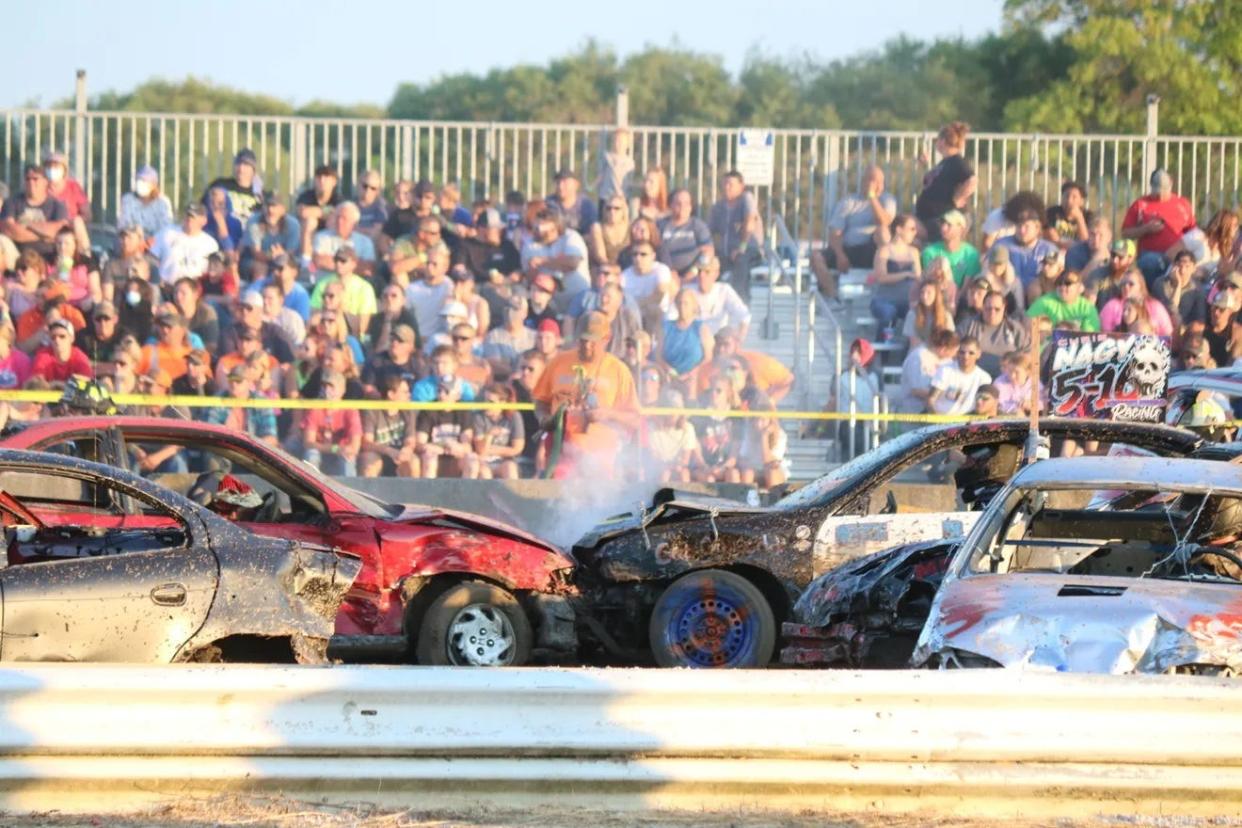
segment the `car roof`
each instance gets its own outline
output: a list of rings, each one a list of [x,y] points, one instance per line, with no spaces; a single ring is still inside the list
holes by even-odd
[[[213,434],[236,437],[238,433],[234,429],[201,421],[166,417],[142,416],[102,416],[76,415],[41,419],[25,426],[20,433],[30,435],[52,434],[80,430],[100,429],[116,426],[142,429],[183,430],[204,434]]]
[[[1020,470],[1011,483],[1020,488],[1155,489],[1196,493],[1217,492],[1242,494],[1242,466],[1210,460],[1133,457],[1082,457],[1078,458],[1057,458],[1040,461]]]
[[[1218,368],[1181,371],[1170,375],[1168,382],[1168,391],[1173,392],[1204,389],[1218,391],[1233,395],[1242,395],[1242,370],[1233,368]]]

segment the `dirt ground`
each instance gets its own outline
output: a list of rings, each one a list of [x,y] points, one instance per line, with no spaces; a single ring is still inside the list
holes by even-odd
[[[855,814],[814,813],[786,814],[769,816],[745,814],[603,812],[586,809],[560,809],[548,807],[524,811],[479,810],[471,813],[449,813],[381,810],[367,805],[346,806],[309,804],[286,799],[224,797],[162,807],[128,817],[112,815],[61,815],[54,812],[19,816],[0,813],[0,826],[38,826],[42,828],[155,828],[160,825],[187,828],[226,826],[341,828],[551,828],[623,828],[688,828],[705,825],[745,828],[945,828],[992,828],[997,821],[879,813]],[[1006,828],[1216,828],[1220,826],[1242,826],[1242,820],[1231,818],[1203,818],[1106,815],[1091,819],[1005,820]]]

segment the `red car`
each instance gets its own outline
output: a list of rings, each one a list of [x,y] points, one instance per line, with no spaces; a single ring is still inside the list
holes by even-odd
[[[338,483],[281,450],[238,431],[200,422],[152,417],[80,416],[48,419],[9,429],[0,438],[1,447],[51,451],[131,469],[261,534],[334,546],[361,557],[363,566],[338,613],[330,653],[349,660],[401,658],[425,664],[518,665],[535,658],[550,660],[572,654],[576,647],[573,614],[567,599],[574,560],[565,552],[514,527],[476,516],[433,507],[387,504]],[[144,472],[137,467],[135,457],[174,457],[158,471]],[[250,499],[235,497],[240,489]]]

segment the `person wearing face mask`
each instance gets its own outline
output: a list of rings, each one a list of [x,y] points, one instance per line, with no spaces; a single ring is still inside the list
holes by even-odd
[[[117,308],[121,327],[131,332],[139,342],[145,342],[151,335],[153,328],[153,311],[156,291],[150,282],[132,275],[126,282]]]
[[[171,202],[159,189],[159,174],[154,167],[147,165],[140,168],[136,174],[133,183],[133,189],[122,196],[120,211],[119,228],[140,227],[146,238],[152,239],[174,222]]]
[[[80,183],[69,175],[67,159],[64,153],[52,150],[44,155],[43,164],[48,179],[50,195],[65,205],[69,222],[82,249],[90,250],[90,241],[86,227],[92,220],[92,212],[90,202]]]

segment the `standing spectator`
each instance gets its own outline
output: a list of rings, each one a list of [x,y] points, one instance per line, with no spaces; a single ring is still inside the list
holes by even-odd
[[[327,226],[332,215],[342,201],[338,188],[338,173],[332,165],[321,165],[315,169],[312,185],[298,195],[295,201],[295,211],[302,228],[302,234],[299,251],[304,262],[308,262],[314,252],[312,242],[316,233]]]
[[[635,173],[635,163],[633,157],[633,135],[627,127],[618,127],[611,134],[611,149],[601,154],[600,172],[596,185],[596,190],[601,203],[606,203],[616,198],[624,200],[633,187],[633,180]]]
[[[623,272],[621,277],[624,294],[637,302],[644,329],[654,336],[660,331],[664,317],[672,308],[672,301],[679,288],[678,281],[667,266],[657,260],[654,246],[647,241],[634,246],[635,264]]]
[[[421,372],[416,345],[416,334],[412,327],[407,324],[400,323],[395,325],[387,339],[387,349],[373,354],[368,358],[361,377],[364,393],[369,397],[382,395],[383,380],[386,375],[400,375],[412,384]],[[405,399],[409,399],[408,392]]]
[[[103,301],[93,307],[90,325],[77,332],[75,345],[86,354],[93,364],[107,361],[127,331],[118,326],[118,313],[111,302]]]
[[[208,303],[201,301],[201,286],[199,282],[187,277],[181,277],[173,286],[173,300],[179,314],[186,320],[190,333],[198,337],[202,347],[213,353],[217,351],[220,337],[220,328],[219,319],[215,308]]]
[[[1157,279],[1154,288],[1154,295],[1166,308],[1179,335],[1184,334],[1190,324],[1207,324],[1207,305],[1205,292],[1194,281],[1196,262],[1194,256],[1190,251],[1184,249],[1177,252],[1169,272]]]
[[[885,178],[883,170],[876,164],[867,169],[862,180],[859,192],[846,195],[833,208],[828,220],[829,238],[825,249],[813,251],[810,261],[821,291],[829,299],[837,298],[837,279],[831,270],[841,273],[854,268],[872,268],[880,245],[888,240],[889,227],[897,213],[896,199],[885,191]]]
[[[978,341],[981,352],[978,365],[994,377],[1001,371],[1001,360],[1005,354],[1015,351],[1024,351],[1030,347],[1030,336],[1027,326],[1016,318],[1007,314],[1004,297],[995,291],[990,291],[985,295],[980,316],[962,327],[963,337],[972,337]]]
[[[233,176],[229,178],[219,178],[212,181],[205,190],[202,201],[206,205],[208,193],[216,187],[223,187],[227,193],[231,214],[244,224],[249,221],[251,214],[257,211],[262,201],[262,187],[257,175],[257,159],[253,151],[245,147],[236,154],[233,165]]]
[[[419,476],[421,471],[417,450],[417,415],[415,411],[398,409],[397,404],[409,400],[411,390],[408,380],[399,371],[382,375],[379,390],[383,399],[393,404],[387,409],[369,409],[361,413],[362,434],[361,449],[358,466],[362,477],[395,476],[408,478]]]
[[[922,342],[929,341],[932,332],[939,330],[954,330],[954,321],[947,308],[940,283],[930,278],[924,278],[918,289],[918,300],[908,312],[904,320],[903,334],[907,339],[911,348],[917,348]]]
[[[653,167],[644,174],[641,194],[631,202],[629,212],[632,219],[644,218],[652,222],[657,223],[668,216],[670,211],[667,175],[662,167]]]
[[[278,445],[276,413],[270,408],[231,406],[217,406],[207,410],[206,422],[226,426],[236,431],[248,434],[269,445]],[[226,379],[226,386],[218,395],[223,398],[242,401],[261,398],[255,391],[253,382],[245,365],[239,364],[229,369]],[[187,372],[190,364],[194,359],[187,359]]]
[[[924,270],[928,270],[932,262],[939,257],[944,257],[949,263],[955,285],[961,287],[966,280],[980,273],[982,268],[979,254],[976,248],[965,239],[968,228],[966,217],[961,211],[955,209],[947,212],[940,218],[940,240],[929,244],[922,252],[921,263]]]
[[[67,319],[59,318],[49,323],[47,330],[49,344],[35,353],[31,371],[32,375],[43,379],[57,387],[61,386],[74,375],[89,377],[95,376],[88,356],[74,345],[75,330],[72,324]]]
[[[951,359],[958,349],[959,341],[956,334],[949,330],[941,330],[933,333],[929,341],[911,350],[903,362],[899,396],[894,405],[898,411],[908,413],[923,413],[927,411],[933,380],[938,374],[940,366]]]
[[[398,285],[388,284],[381,293],[376,314],[372,317],[367,334],[368,344],[373,353],[388,350],[390,338],[397,326],[404,325],[411,330],[416,350],[418,337],[417,319],[413,311],[405,306],[405,293]]]
[[[514,410],[490,409],[473,413],[472,426],[475,453],[479,461],[479,477],[483,479],[516,479],[520,476],[518,460],[524,452],[526,439],[522,417]],[[483,400],[494,405],[508,405],[514,402],[514,391],[509,385],[494,383],[483,388]]]
[[[917,198],[915,214],[925,227],[929,243],[939,241],[940,233],[939,219],[952,209],[965,210],[976,187],[976,177],[973,168],[963,155],[970,125],[957,121],[942,127],[938,134],[935,147],[942,158],[924,177],[922,190]]]
[[[1042,201],[1035,194],[1019,192],[1006,203],[1006,213],[1016,225],[1014,234],[998,240],[996,246],[1004,246],[1008,249],[1011,263],[1024,287],[1033,282],[1037,275],[1040,262],[1045,256],[1058,253],[1060,248],[1042,236],[1044,211]]]
[[[1086,194],[1082,186],[1076,181],[1070,180],[1062,184],[1060,192],[1060,203],[1048,208],[1045,220],[1045,232],[1046,238],[1064,250],[1089,239],[1089,230],[1094,217],[1090,210],[1086,209]]]
[[[1128,239],[1117,239],[1112,243],[1107,268],[1095,270],[1095,280],[1086,284],[1085,296],[1096,304],[1097,308],[1102,308],[1110,300],[1121,294],[1121,282],[1125,275],[1133,269],[1136,249],[1135,243]]]
[[[362,430],[359,410],[343,406],[331,409],[312,409],[307,411],[302,422],[303,459],[326,474],[353,477],[356,473],[356,463],[361,446]],[[343,399],[346,385],[345,376],[336,372],[325,372],[322,376],[322,398],[337,403]]]
[[[704,258],[714,254],[711,232],[706,223],[694,215],[692,197],[689,190],[683,188],[673,191],[670,203],[670,214],[656,224],[660,234],[659,259],[681,277],[685,278],[696,265],[701,269]],[[719,263],[717,259],[717,276],[719,276]]]
[[[418,421],[418,449],[423,477],[430,478],[456,476],[466,479],[476,479],[479,475],[479,460],[473,449],[474,441],[470,413],[459,409],[424,411]],[[465,385],[459,381],[436,381],[434,401],[446,404],[459,401],[461,390]]]
[[[971,337],[963,337],[960,341],[956,360],[943,362],[938,368],[935,376],[932,380],[928,403],[931,410],[938,414],[966,414],[974,411],[976,394],[979,388],[991,382],[992,376],[976,365],[981,353],[978,342]]]
[[[281,256],[293,263],[295,276],[297,272],[297,259],[302,233],[300,222],[294,217],[288,214],[283,196],[275,192],[268,192],[264,199],[262,211],[256,210],[246,226],[241,247],[241,265],[243,275],[250,275],[255,263],[267,264],[269,275],[275,272],[274,258]]]
[[[553,209],[545,208],[535,215],[535,237],[526,243],[521,250],[522,267],[530,279],[542,272],[554,277],[562,289],[559,307],[563,310],[577,294],[589,288],[588,254],[585,243],[577,231],[563,226],[561,216]]]
[[[1157,299],[1149,295],[1146,282],[1139,271],[1131,270],[1121,280],[1121,295],[1109,301],[1100,312],[1100,326],[1103,331],[1110,332],[1117,330],[1121,323],[1123,309],[1126,303],[1132,300],[1138,303],[1144,308],[1154,333],[1161,336],[1172,336],[1174,332],[1173,326],[1167,310]]]
[[[406,303],[413,311],[417,320],[416,328],[424,339],[438,329],[440,310],[449,299],[454,287],[448,277],[450,262],[450,254],[446,245],[438,243],[428,251],[426,266],[420,278],[411,282],[406,289]]]
[[[360,216],[357,230],[372,240],[373,243],[377,241],[388,218],[388,206],[382,194],[383,182],[379,173],[374,170],[366,170],[360,176],[356,187],[355,202],[359,208]]]
[[[1014,350],[1004,355],[1001,359],[1002,372],[996,379],[994,386],[997,391],[999,413],[1008,415],[1029,416],[1031,407],[1033,379],[1030,373],[1030,358],[1026,350]]]
[[[876,255],[871,280],[874,285],[870,308],[883,338],[892,340],[897,320],[904,320],[909,308],[909,294],[921,276],[921,264],[917,250],[913,245],[918,229],[917,223],[911,215],[901,214],[892,223],[892,240],[880,248]]]
[[[518,369],[521,356],[535,346],[535,332],[525,324],[528,311],[528,301],[521,295],[513,295],[507,302],[502,324],[490,330],[485,337],[482,349],[482,356],[491,363],[493,370],[497,375],[506,376]]]
[[[556,355],[549,362],[533,393],[542,420],[563,411],[563,463],[553,470],[554,477],[563,478],[576,471],[586,479],[611,479],[615,459],[638,425],[638,403],[632,376],[627,366],[604,349],[608,335],[607,322],[601,313],[591,312],[577,333],[577,348]]]
[[[588,239],[591,265],[597,267],[610,264],[614,265],[618,262],[621,251],[625,248],[629,241],[630,222],[627,204],[622,196],[616,194],[602,203],[602,216],[596,224],[592,225]]]
[[[581,193],[581,182],[573,171],[567,169],[559,171],[555,178],[555,192],[545,199],[548,206],[560,211],[564,228],[585,235],[589,233],[591,228],[598,220],[596,205],[588,197]]]
[[[1113,234],[1110,222],[1106,217],[1098,216],[1089,221],[1087,240],[1073,243],[1065,252],[1065,265],[1067,269],[1075,270],[1082,274],[1086,283],[1090,284],[1096,277],[1097,271],[1107,270]]]
[[[356,271],[360,264],[358,255],[351,245],[342,245],[333,254],[334,273],[327,273],[318,280],[311,295],[310,304],[312,309],[324,309],[324,294],[330,290],[340,291],[341,300],[340,309],[345,315],[350,331],[359,335],[368,330],[371,319],[377,311],[377,305],[375,291],[371,283]],[[338,218],[344,214],[347,208],[343,205],[338,211]]]
[[[203,230],[207,223],[207,211],[203,204],[194,202],[186,206],[181,227],[170,225],[155,240],[151,252],[159,261],[160,282],[170,285],[183,276],[199,280],[206,272],[208,257],[220,249],[215,239]]]
[[[504,235],[504,224],[499,212],[493,208],[487,208],[479,213],[474,235],[462,239],[452,257],[452,266],[463,265],[479,280],[486,280],[494,270],[507,277],[522,270],[520,253]]]
[[[1055,293],[1043,295],[1027,309],[1027,316],[1033,319],[1044,317],[1048,318],[1054,326],[1063,322],[1070,322],[1076,324],[1079,331],[1098,332],[1100,328],[1099,314],[1095,305],[1082,296],[1082,286],[1080,274],[1066,270],[1057,280]]]
[[[878,401],[882,395],[881,380],[872,369],[876,350],[869,341],[860,338],[851,343],[849,367],[837,380],[834,398],[829,406],[842,415],[852,413],[867,415],[879,412]],[[869,449],[867,423],[860,421],[854,422],[854,434],[852,444],[850,437],[850,421],[841,419],[836,425],[836,438],[843,460],[849,460]],[[853,449],[852,455],[848,450],[851,445]]]
[[[0,232],[14,241],[22,253],[31,250],[49,260],[54,252],[54,241],[58,232],[70,223],[69,215],[64,204],[50,195],[48,179],[43,168],[36,165],[27,165],[24,172],[25,188],[21,195],[7,198],[0,210]]]
[[[1150,176],[1151,191],[1131,204],[1124,217],[1121,234],[1124,238],[1137,240],[1139,256],[1137,264],[1149,286],[1165,271],[1171,258],[1181,246],[1183,235],[1196,227],[1194,211],[1187,199],[1173,192],[1173,179],[1164,169],[1158,169]]]
[[[750,298],[750,269],[760,262],[763,239],[763,227],[755,198],[746,188],[742,174],[734,169],[724,175],[722,182],[722,197],[711,209],[708,221],[716,253],[729,268],[730,274],[729,281],[748,305]]]
[[[220,250],[236,260],[243,236],[243,225],[239,219],[231,214],[227,193],[223,187],[215,187],[208,190],[206,203],[208,218],[204,231],[215,240]]]
[[[124,229],[133,227],[140,228],[146,237],[154,238],[174,222],[171,202],[160,190],[158,173],[153,166],[145,165],[140,167],[135,176],[132,190],[122,196],[120,208],[119,228]]]
[[[343,201],[336,208],[329,223],[330,229],[318,230],[313,238],[314,264],[319,271],[332,271],[334,267],[336,253],[346,246],[351,247],[355,255],[357,272],[365,277],[371,275],[375,264],[376,255],[374,246],[371,239],[356,230],[361,213],[357,205],[351,201]]]
[[[677,320],[664,320],[660,341],[659,362],[687,388],[694,388],[696,370],[708,360],[713,348],[713,335],[699,318],[698,294],[688,289],[682,289],[677,295],[676,302]]]

